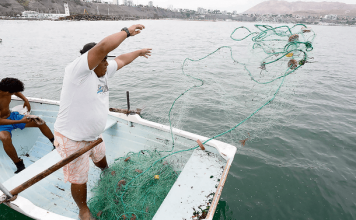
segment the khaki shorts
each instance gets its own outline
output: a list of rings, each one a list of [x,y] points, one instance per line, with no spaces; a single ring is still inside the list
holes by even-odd
[[[69,181],[70,183],[77,184],[83,184],[88,181],[89,163],[89,156],[92,160],[95,164],[96,163],[103,159],[105,155],[105,145],[104,141],[98,145],[63,167],[64,179],[65,182]],[[55,131],[54,134],[55,140],[54,144],[58,152],[62,158],[65,158],[78,150],[87,146],[92,142],[88,141],[75,141],[70,139]],[[101,139],[103,137],[100,135]]]

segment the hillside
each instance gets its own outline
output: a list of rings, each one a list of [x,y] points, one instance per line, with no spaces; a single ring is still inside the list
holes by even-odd
[[[300,1],[296,2],[292,2],[273,0],[269,0],[271,1],[266,1],[259,4],[255,6],[244,12],[244,13],[249,14],[293,14],[306,15],[321,16],[329,14],[333,14],[347,16],[356,16],[356,4],[348,4],[337,2],[304,2]]]
[[[153,8],[145,7],[132,7],[119,5],[92,3],[81,2],[80,0],[0,0],[0,16],[15,16],[26,10],[31,10],[43,13],[57,13],[64,14],[64,2],[67,2],[69,6],[70,14],[83,14],[85,10],[90,14],[110,15],[124,17],[153,18],[181,18],[185,15],[181,14],[183,13],[173,12],[165,9],[152,7]]]

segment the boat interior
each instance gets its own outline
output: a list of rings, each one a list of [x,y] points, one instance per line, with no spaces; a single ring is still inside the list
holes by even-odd
[[[154,219],[164,219],[168,216],[172,219],[191,219],[193,208],[203,204],[209,194],[215,193],[224,169],[227,165],[227,159],[223,157],[217,148],[206,144],[205,152],[199,148],[170,156],[168,160],[180,174],[177,180],[159,209],[156,213]],[[103,137],[106,147],[106,154],[109,165],[113,163],[116,158],[123,157],[128,153],[154,149],[170,151],[172,146],[172,140],[169,127],[144,120],[139,115],[127,115],[120,113],[109,113]],[[38,128],[27,128],[23,130],[17,129],[12,132],[12,140],[18,154],[24,161],[26,169],[15,175],[16,166],[6,154],[0,141],[0,181],[9,191],[58,162],[62,159],[47,138],[42,134]],[[25,205],[17,204],[24,214],[36,219],[48,219],[46,215],[51,215],[53,219],[78,219],[78,209],[71,195],[69,182],[65,183],[62,168],[55,172],[19,194],[18,195],[36,208],[26,209]],[[31,104],[31,115],[36,115],[43,119],[52,131],[59,108],[58,101],[29,99]],[[176,130],[174,151],[191,148],[197,146],[197,137],[187,138],[188,132]],[[100,175],[100,170],[91,162],[90,166],[88,188],[88,200],[93,196],[90,191],[98,182]],[[229,150],[234,155],[236,151],[236,147],[220,142],[224,145],[221,149]],[[10,108],[23,104],[23,100],[12,100]]]

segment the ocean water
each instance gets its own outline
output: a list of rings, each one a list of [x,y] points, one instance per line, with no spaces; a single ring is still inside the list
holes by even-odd
[[[222,194],[214,219],[356,219],[356,137],[356,74],[354,69],[356,28],[340,26],[310,26],[317,35],[314,42],[311,63],[308,63],[286,80],[271,106],[267,106],[236,130],[220,139],[236,146],[238,149]],[[229,36],[236,27],[245,26],[253,29],[253,23],[229,22],[205,22],[170,20],[142,20],[137,21],[56,22],[52,21],[0,21],[0,37],[3,41],[0,45],[0,78],[11,76],[21,79],[25,84],[24,96],[59,100],[64,70],[65,66],[79,55],[79,51],[84,44],[93,41],[98,42],[104,37],[136,22],[144,24],[146,28],[140,35],[127,39],[111,55],[116,55],[143,48],[152,48],[152,56],[148,59],[140,57],[128,66],[120,70],[110,83],[110,107],[126,107],[125,91],[130,91],[131,108],[144,108],[142,118],[169,125],[168,112],[174,100],[183,92],[197,82],[187,79],[182,72],[182,64],[185,58],[199,59],[214,51],[219,47],[228,45],[234,47],[234,58],[247,62],[259,55],[244,49],[249,44],[232,41]],[[255,92],[269,94],[277,88],[273,85],[267,89],[257,86],[253,88],[245,78],[246,73],[228,57],[229,52],[222,50],[203,65],[197,66],[193,63],[186,67],[187,71],[206,80],[206,84],[187,93],[176,105],[172,120],[173,125],[181,129],[211,137],[232,127],[261,105],[264,99],[256,104],[251,98],[242,98]],[[1,205],[0,212],[0,219],[29,219]],[[236,108],[241,100],[248,101],[244,108]],[[244,147],[238,140],[249,138]]]

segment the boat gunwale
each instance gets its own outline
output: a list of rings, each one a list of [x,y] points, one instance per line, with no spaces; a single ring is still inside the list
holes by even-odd
[[[127,121],[136,123],[168,132],[170,132],[170,126],[164,125],[143,119],[138,114],[131,115],[127,115],[123,113],[111,112],[107,114]],[[206,143],[206,144],[215,148],[219,151],[219,153],[226,161],[230,161],[230,165],[232,162],[234,157],[237,150],[238,149],[234,146],[215,139],[213,139]],[[188,139],[195,140],[195,141],[199,140],[203,142],[209,139],[208,138],[200,135],[185,131],[176,128],[172,128],[172,132],[176,135],[184,137]],[[36,98],[28,97],[29,102],[44,103],[44,104],[59,105],[60,102],[52,100]],[[12,99],[21,101],[22,99],[12,95]]]
[[[237,150],[235,146],[228,144],[218,140],[213,139],[205,144],[215,148],[223,158],[227,161],[226,165],[222,174],[222,178],[220,181],[215,194],[206,219],[211,220],[213,217],[225,183],[228,173]],[[199,140],[203,142],[209,138],[175,128],[171,128],[168,126],[146,120],[142,118],[137,114],[133,115],[127,115],[122,113],[110,112],[109,111],[108,115],[128,121],[164,131],[167,132],[171,132],[176,135],[195,141]],[[11,208],[25,215],[35,219],[47,219],[49,216],[44,217],[43,209],[35,205],[24,197],[19,196],[15,201],[8,203],[3,203]],[[28,101],[30,102],[53,105],[58,105],[61,103],[59,101],[37,98],[27,97]],[[46,210],[47,215],[51,215],[51,219],[72,219]],[[23,100],[15,96],[12,96],[12,100],[22,101]],[[25,207],[31,206],[31,211],[24,211],[29,209]],[[4,195],[0,192],[0,197]]]

